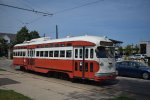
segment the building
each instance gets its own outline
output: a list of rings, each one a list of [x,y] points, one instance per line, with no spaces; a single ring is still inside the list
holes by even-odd
[[[4,33],[0,33],[0,37],[4,39],[4,41],[5,39],[8,44],[15,40],[16,36],[16,34]]]
[[[12,58],[12,44],[11,43],[15,40],[16,36],[16,34],[4,33],[0,33],[0,38],[3,38],[6,42],[6,44],[2,45],[1,43],[0,48],[0,57],[4,57],[2,56],[8,57],[8,59]]]
[[[108,39],[111,40],[113,42],[115,47],[120,47],[120,45],[124,42],[116,40],[112,39]]]
[[[142,54],[146,54],[149,58],[150,56],[150,41],[141,41],[140,44],[140,53]]]

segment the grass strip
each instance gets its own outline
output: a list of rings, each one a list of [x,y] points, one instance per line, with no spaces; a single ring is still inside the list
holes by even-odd
[[[0,70],[1,71],[5,71],[7,70],[1,69]]]
[[[16,92],[12,90],[6,90],[0,89],[0,100],[32,100],[32,99],[28,97]]]

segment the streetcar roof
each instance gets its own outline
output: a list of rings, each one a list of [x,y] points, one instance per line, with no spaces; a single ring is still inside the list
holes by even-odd
[[[82,36],[70,37],[55,39],[51,39],[50,37],[45,37],[29,40],[31,41],[26,41],[20,44],[14,45],[17,46],[24,46],[28,45],[43,44],[47,43],[62,42],[77,41],[85,41],[93,43],[97,45],[99,45],[101,40],[102,41],[113,42],[111,41],[107,38],[106,37],[92,36],[84,35],[86,36]]]

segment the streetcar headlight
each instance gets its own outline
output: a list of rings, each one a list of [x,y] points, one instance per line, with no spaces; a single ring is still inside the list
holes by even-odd
[[[104,66],[104,63],[102,62],[100,62],[100,66]]]

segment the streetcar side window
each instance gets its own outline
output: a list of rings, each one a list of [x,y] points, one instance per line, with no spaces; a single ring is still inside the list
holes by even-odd
[[[17,52],[17,56],[19,56],[19,52]]]
[[[37,57],[39,57],[39,51],[37,51],[36,54]]]
[[[43,57],[44,52],[42,51],[40,51],[40,57]]]
[[[18,56],[20,56],[20,52],[18,52]]]
[[[18,56],[18,52],[16,52],[16,56]]]
[[[28,58],[30,55],[29,56],[30,53],[28,49]]]
[[[70,50],[66,50],[66,56],[67,58],[71,58],[72,54],[72,51]]]
[[[87,48],[85,51],[85,58],[88,58],[88,54],[89,50]]]
[[[25,52],[23,52],[23,56],[25,56]]]
[[[23,51],[21,51],[21,56],[23,56]]]
[[[90,58],[93,58],[93,49],[90,49]]]
[[[31,49],[30,53],[30,57],[34,56],[33,55],[33,51]]]
[[[48,51],[45,51],[45,57],[48,57]]]
[[[33,57],[35,57],[35,50],[33,50]]]
[[[18,51],[18,55],[19,57],[19,53]]]
[[[80,58],[84,57],[83,56],[82,49],[80,49],[79,54]]]
[[[19,56],[21,56],[20,50],[19,52]]]
[[[15,56],[17,56],[17,52],[15,52]]]
[[[53,57],[53,51],[49,51],[49,57]]]
[[[78,49],[75,49],[75,58],[78,58]]]
[[[61,50],[60,53],[60,57],[65,57],[65,50]]]
[[[16,52],[16,56],[18,56],[18,52]]]
[[[54,51],[54,57],[59,57],[59,51]]]

